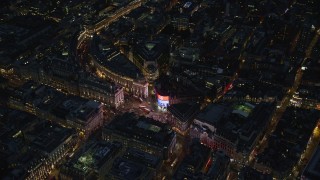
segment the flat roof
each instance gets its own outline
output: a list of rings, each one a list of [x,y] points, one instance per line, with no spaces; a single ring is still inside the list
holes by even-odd
[[[91,76],[83,78],[81,78],[79,80],[79,85],[84,87],[94,89],[96,91],[104,92],[105,91],[111,93],[115,93],[117,92],[119,88],[115,83],[108,81],[99,79],[95,77]]]
[[[141,128],[145,130],[151,131],[155,133],[156,133],[160,132],[161,128],[161,127],[155,125],[149,124],[143,121],[139,121],[137,124],[137,127]]]
[[[311,179],[320,179],[320,147],[319,144],[311,159],[305,169],[302,175],[304,178]]]
[[[141,117],[137,117],[134,113],[125,113],[122,115],[116,116],[114,120],[109,124],[105,126],[105,130],[107,130],[112,133],[113,133],[133,139],[142,143],[149,143],[155,146],[168,147],[175,135],[175,134],[167,125],[149,118],[140,116]]]
[[[166,46],[163,40],[156,40],[150,41],[146,40],[139,43],[134,47],[135,51],[136,54],[146,61],[155,61],[160,58],[165,51],[166,47]],[[169,56],[169,53],[168,54]]]
[[[205,110],[199,113],[196,119],[198,119],[209,123],[214,124],[218,123],[223,116],[230,113],[231,112],[231,108],[228,106],[224,104],[209,104],[205,109]]]
[[[32,143],[31,141],[32,146],[43,151],[47,153],[50,153],[59,146],[68,138],[72,135],[73,135],[74,131],[72,129],[68,129],[61,126],[57,124],[51,123],[47,121],[44,121],[40,123],[36,125],[35,125],[33,130],[25,133],[28,136],[33,137]]]
[[[183,178],[192,179],[197,174],[199,174],[207,161],[208,161],[210,153],[210,148],[200,144],[201,143],[193,139],[192,143],[189,148],[190,148],[190,153],[185,156],[181,163],[178,167],[174,175],[174,179],[185,179]]]
[[[144,79],[144,77],[140,69],[132,62],[126,57],[122,54],[121,54],[119,50],[115,49],[115,47],[111,44],[106,43],[103,41],[98,37],[96,37],[93,41],[93,47],[91,51],[93,56],[95,57],[97,62],[114,73],[132,78],[133,79]],[[99,47],[99,46],[104,46],[100,48]]]
[[[162,159],[158,156],[153,155],[149,153],[143,151],[139,149],[129,147],[126,152],[124,156],[125,157],[131,160],[155,169],[160,164],[161,160]]]
[[[168,107],[169,112],[171,113],[177,118],[181,121],[184,122],[188,121],[193,119],[196,114],[200,109],[200,105],[196,103],[181,103],[177,104],[173,104]]]
[[[235,105],[233,110],[232,113],[239,114],[247,118],[251,113],[253,110],[255,106],[251,104],[246,102],[246,103],[237,104]]]
[[[84,174],[89,174],[92,170],[96,171],[100,169],[108,160],[112,155],[113,154],[118,152],[122,148],[122,144],[119,142],[94,141],[93,141],[89,142],[81,148],[71,160],[64,165],[66,166]]]
[[[117,157],[114,161],[111,170],[108,172],[107,177],[109,173],[110,174],[120,179],[134,179],[132,180],[139,179],[143,179],[143,175],[148,172],[147,168],[144,166],[140,164],[121,157]]]

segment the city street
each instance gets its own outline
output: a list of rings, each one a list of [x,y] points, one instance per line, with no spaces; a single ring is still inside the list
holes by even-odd
[[[187,1],[172,0],[50,1],[17,1],[3,0],[0,7],[2,13],[0,28],[0,99],[0,142],[1,146],[0,178],[5,179],[24,179],[28,180],[59,179],[155,179],[163,180],[182,179],[256,180],[265,179],[320,179],[318,160],[318,149],[320,145],[320,36],[319,0],[243,1],[228,0],[220,1],[203,0]]]
[[[300,86],[303,75],[303,70],[302,72],[301,66],[297,71],[293,85],[287,92],[280,104],[280,107],[277,108],[274,113],[271,119],[271,124],[270,122],[268,129],[267,127],[267,131],[261,141],[259,141],[258,145],[254,148],[250,154],[248,164],[252,166],[255,164],[255,159],[257,154],[261,153],[268,145],[268,141],[269,137],[276,128],[277,125],[279,121],[286,109],[289,105],[290,101],[294,94]],[[318,144],[319,140],[318,133],[318,128],[316,127],[314,131],[313,135],[310,139],[308,145],[307,150],[302,154],[297,166],[295,166],[293,170],[293,174],[290,175],[290,177],[297,177],[298,173],[302,171],[306,164],[306,160],[310,159],[310,157],[315,147]],[[316,34],[310,43],[306,51],[305,57],[302,63],[300,64],[302,65],[306,63],[305,61],[309,58],[311,54],[311,50],[315,45],[319,38],[319,34]],[[260,166],[256,165],[255,165],[256,168]],[[266,169],[260,169],[263,171]]]
[[[306,148],[301,155],[299,160],[297,164],[293,167],[292,173],[290,174],[289,178],[293,178],[295,179],[299,177],[304,169],[311,158],[314,152],[319,145],[320,141],[320,131],[319,126],[320,128],[320,122],[318,122],[317,125],[313,131],[311,136],[309,140]]]

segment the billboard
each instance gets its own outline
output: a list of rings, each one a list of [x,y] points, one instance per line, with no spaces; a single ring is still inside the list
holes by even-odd
[[[163,107],[167,107],[169,104],[169,96],[162,96],[158,94],[157,93],[157,98],[158,106]]]
[[[233,83],[231,83],[233,82],[229,83],[225,86],[224,91],[224,95],[226,93],[233,88]]]
[[[157,99],[160,100],[165,101],[169,101],[169,96],[162,96],[158,94],[157,95]]]

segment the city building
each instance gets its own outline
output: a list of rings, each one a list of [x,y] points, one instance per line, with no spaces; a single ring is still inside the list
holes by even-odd
[[[213,101],[221,97],[225,97],[224,96],[227,92],[233,88],[233,84],[230,79],[230,78],[222,76],[213,76],[215,77],[210,77],[206,78],[205,82],[205,86],[207,90],[207,98],[212,101]]]
[[[103,112],[103,108],[101,103],[93,101],[88,101],[78,105],[79,106],[75,108],[77,109],[72,109],[72,105],[74,105],[78,102],[70,100],[65,100],[61,105],[65,108],[70,110],[69,114],[65,117],[68,125],[69,125],[74,128],[82,131],[85,135],[89,135],[97,129],[97,128],[102,127],[104,121]]]
[[[113,162],[111,170],[106,174],[105,178],[108,179],[131,179],[135,180],[142,179],[152,179],[152,177],[154,177],[150,170],[148,170],[146,166],[142,164],[137,163],[121,157],[117,157]]]
[[[247,166],[246,166],[244,167],[240,170],[240,172],[238,178],[238,180],[256,179],[263,180],[272,180],[273,178],[271,174],[263,173],[256,170],[251,167]]]
[[[199,4],[195,1],[191,0],[187,1],[183,1],[177,6],[179,7],[174,7],[178,10],[172,15],[172,19],[171,23],[173,24],[174,28],[178,30],[178,31],[182,31],[189,30],[189,26],[190,18],[199,8]]]
[[[1,120],[6,124],[1,124],[0,127],[2,133],[0,139],[2,145],[1,152],[1,162],[7,164],[3,167],[6,168],[5,174],[2,174],[2,178],[7,179],[45,179],[60,161],[65,157],[66,153],[74,147],[76,140],[76,135],[74,130],[63,127],[55,123],[49,122],[42,119],[39,119],[30,114],[15,110],[6,109],[8,110],[1,112]],[[0,107],[3,111],[4,107]]]
[[[173,153],[176,142],[176,136],[174,132],[166,125],[148,118],[144,117],[138,117],[132,113],[126,113],[116,117],[111,123],[104,127],[103,132],[103,139],[107,140],[111,140],[118,141],[123,143],[125,147],[130,147],[135,148],[140,150],[160,157],[166,159]]]
[[[105,104],[110,105],[116,108],[120,106],[124,101],[124,95],[123,88],[119,86],[114,83],[104,81],[97,78],[93,76],[89,76],[91,77],[81,78],[79,81],[79,93],[80,97],[97,100],[97,101],[102,102]]]
[[[12,59],[8,57],[1,57],[0,60],[1,58],[0,63],[0,75],[3,77],[8,77],[12,76],[14,72],[13,68]]]
[[[257,81],[241,79],[239,79],[234,82],[233,83],[233,88],[229,91],[223,96],[223,100],[226,101],[236,102],[243,101],[249,102],[256,103],[264,102],[275,103],[280,106],[285,93],[285,88],[279,85],[265,83]]]
[[[153,179],[232,180],[309,179],[320,180],[320,80],[320,0],[102,0],[58,0],[1,0],[0,13],[0,180],[23,179],[33,180],[44,179],[85,179],[128,180]]]
[[[27,170],[31,172],[27,179],[41,179],[49,174],[53,168],[66,154],[75,144],[74,137],[71,129],[66,129],[59,125],[45,121],[34,127],[34,131],[29,133],[27,131],[24,135],[27,139],[31,138],[32,142],[31,147],[33,147],[37,150],[33,153],[41,154],[39,157],[43,159],[40,162],[38,161],[39,164],[34,164]]]
[[[320,177],[320,173],[318,169],[318,168],[320,164],[320,146],[318,145],[313,154],[312,158],[310,160],[302,173],[301,178],[302,180],[306,180],[319,179]]]
[[[84,180],[87,179],[103,179],[107,171],[110,167],[117,154],[122,150],[122,144],[118,142],[94,141],[88,142],[75,153],[67,162],[62,165],[60,169],[59,178],[63,180],[74,179]]]
[[[195,103],[183,103],[179,104],[173,104],[168,107],[168,110],[171,114],[168,121],[172,123],[172,125],[177,132],[182,134],[185,135],[188,133],[189,128],[195,117],[199,112],[200,110],[200,105]]]
[[[290,101],[290,104],[294,106],[309,109],[316,109],[320,110],[320,96],[319,92],[320,88],[319,86],[303,85],[301,85],[295,93]]]
[[[201,112],[199,114],[194,120],[190,130],[190,136],[194,138],[199,138],[202,143],[213,149],[221,150],[225,151],[228,156],[240,160],[244,157],[247,157],[255,146],[255,145],[262,137],[271,118],[274,108],[272,104],[262,103],[255,105],[245,102],[241,103],[227,103],[211,104]]]
[[[177,49],[171,54],[171,63],[178,65],[196,65],[199,60],[200,54],[200,50],[199,48],[185,47],[181,47]]]
[[[219,150],[213,153],[212,153],[211,157],[208,162],[209,166],[205,167],[205,178],[213,179],[222,180],[226,179],[229,171],[230,169],[230,157],[227,156],[224,152],[224,151]]]
[[[167,109],[168,106],[172,104],[185,103],[196,102],[200,102],[202,98],[203,100],[204,95],[201,89],[198,87],[185,77],[179,76],[163,76],[158,79],[155,83],[155,85],[154,90],[156,95],[158,106],[162,109]]]
[[[171,22],[173,24],[174,28],[178,30],[179,31],[185,31],[189,29],[189,17],[185,14],[178,13],[180,14],[176,14],[173,18]]]
[[[118,156],[113,162],[111,167],[106,174],[105,178],[108,179],[152,179],[156,177],[158,171],[159,171],[162,164],[162,158],[158,156],[133,148],[127,148],[127,149],[122,156]]]
[[[176,180],[181,179],[209,179],[222,180],[226,179],[230,169],[230,158],[222,151],[211,152],[209,148],[202,145],[198,141],[193,141],[190,145],[189,153],[184,158],[172,178]]]
[[[309,143],[312,143],[310,137],[314,136],[313,133],[319,133],[314,129],[318,126],[318,122],[320,117],[320,112],[316,110],[311,110],[294,107],[288,107],[282,116],[276,128],[270,136],[268,143],[268,147],[261,153],[257,155],[257,161],[258,165],[261,165],[268,169],[273,171],[275,177],[280,179],[286,177],[291,173],[293,168],[298,162],[302,155],[304,154],[305,150]],[[306,161],[303,158],[302,161]]]
[[[91,59],[91,63],[96,67],[98,75],[103,78],[106,78],[122,86],[124,90],[130,92],[135,95],[137,95],[144,98],[148,97],[148,84],[145,78],[140,70],[128,59],[111,45],[104,41],[100,38],[96,37],[92,41]]]
[[[19,88],[9,97],[7,105],[10,107],[33,114],[41,118],[58,123],[64,126],[71,127],[83,133],[86,137],[92,133],[96,129],[102,126],[104,121],[103,110],[103,104],[97,101],[87,100],[80,97],[66,95],[54,89],[47,86],[42,85],[38,85],[32,82],[28,82]]]
[[[202,145],[198,142],[194,140],[190,142],[190,146],[188,148],[187,154],[178,167],[173,176],[173,179],[180,180],[178,179],[190,178],[190,179],[199,177],[197,178],[201,179],[202,172],[201,174],[202,170],[210,160],[211,159],[211,155],[210,148],[207,147]]]
[[[137,12],[133,12],[127,16],[130,21],[133,22],[136,32],[151,36],[151,37],[155,35],[155,34],[159,34],[166,26],[168,24],[168,20],[166,14],[163,9],[155,4],[152,5],[152,1],[148,1],[145,5],[140,8],[140,12],[138,9]]]
[[[35,79],[37,78],[31,80],[53,87],[67,93],[75,95],[79,95],[79,89],[77,84],[78,76],[78,68],[72,64],[73,63],[67,60],[68,59],[63,59],[54,57],[47,60],[47,61],[43,62],[42,66],[40,66],[38,70],[38,74],[39,80]],[[31,70],[33,68],[32,63],[28,66]],[[24,78],[24,74],[21,74],[21,77]]]
[[[304,65],[303,63],[301,68],[304,72],[302,79],[301,85],[311,86],[320,86],[319,80],[319,76],[318,73],[320,73],[320,67],[319,69],[320,61],[317,59],[306,59]]]
[[[129,146],[125,152],[123,156],[123,157],[135,162],[139,163],[146,166],[155,173],[159,170],[162,164],[163,160],[164,159],[159,156],[153,155],[149,153],[142,151],[136,148],[130,148]]]
[[[116,108],[122,104],[124,99],[123,88],[119,87],[115,83],[97,78],[84,72],[79,72],[76,66],[72,65],[72,63],[64,59],[54,58],[47,61],[40,65],[34,63],[22,64],[17,67],[17,74],[23,79],[27,81],[30,80],[52,87],[67,94],[79,96],[87,99],[96,100]]]
[[[160,40],[154,39],[149,41],[147,40],[143,41],[139,43],[139,42],[133,47],[132,52],[131,51],[133,57],[132,58],[133,63],[142,71],[144,75],[150,83],[157,79],[159,75],[159,64],[162,64],[169,61],[169,57],[168,48],[165,43],[164,40],[158,39]]]

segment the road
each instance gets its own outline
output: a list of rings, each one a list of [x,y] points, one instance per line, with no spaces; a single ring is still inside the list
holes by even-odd
[[[310,159],[311,159],[312,156],[314,151],[315,151],[318,146],[320,142],[320,121],[318,121],[318,122],[312,133],[308,141],[306,149],[302,153],[298,162],[293,168],[292,172],[289,176],[289,179],[297,179],[299,175],[300,175]]]
[[[188,148],[186,148],[187,144],[187,139],[184,137],[178,134],[177,135],[176,141],[177,140],[175,148],[173,153],[168,160],[164,161],[164,162],[161,167],[159,173],[155,179],[164,179],[168,180],[172,179],[173,176],[179,165],[182,161],[186,154],[185,150]]]
[[[102,20],[91,27],[89,27],[85,28],[85,31],[84,31],[79,35],[78,40],[78,48],[81,43],[82,45],[82,41],[91,37],[94,33],[98,33],[99,32],[105,28],[107,28],[111,23],[116,21],[121,17],[129,13],[133,10],[141,6],[143,2],[143,0],[136,0],[132,2],[125,7],[122,8],[116,12],[113,16]]]
[[[124,105],[121,106],[115,110],[111,110],[114,116],[128,112],[133,112],[140,116],[144,116],[152,118],[157,121],[163,122],[164,123],[168,123],[167,118],[169,114],[168,112],[165,112],[159,109],[158,108],[156,103],[157,103],[155,99],[149,99],[146,101],[141,101],[140,98],[132,96],[125,96],[125,101]],[[177,137],[176,141],[176,145],[172,154],[169,158],[169,159],[164,161],[160,169],[160,171],[155,179],[171,179],[173,175],[173,174],[178,167],[185,155],[185,152],[188,140],[183,136],[177,133],[176,132]],[[146,108],[150,110],[151,111],[145,111],[144,109]]]
[[[320,121],[319,121],[314,129],[312,134],[309,140],[306,148],[304,152],[302,153],[298,162],[293,168],[292,172],[289,176],[289,178],[291,178],[296,179],[302,172],[307,163],[310,159],[311,158],[313,153],[317,147],[320,142],[320,128],[319,130],[320,125]],[[314,47],[319,40],[320,33],[320,29],[319,29],[316,34],[311,41],[311,42],[306,51],[306,56],[302,64],[305,64],[306,62],[311,56],[312,51]]]
[[[276,109],[273,115],[267,131],[262,139],[255,148],[254,148],[250,154],[249,159],[249,163],[248,164],[252,166],[255,164],[256,156],[258,154],[262,152],[267,146],[267,144],[269,137],[276,128],[277,125],[280,119],[288,106],[293,95],[297,90],[301,83],[303,72],[300,66],[297,71],[293,85],[287,92],[281,102],[280,107]],[[302,154],[300,160],[293,170],[294,172],[290,177],[294,176],[296,177],[301,171],[305,164],[304,163],[305,156],[309,155],[309,157],[312,151],[313,153],[314,146],[308,146],[306,152]],[[305,64],[308,59],[310,58],[312,50],[316,44],[319,38],[319,33],[317,33],[313,38],[310,43],[305,53],[305,57],[301,65]],[[314,139],[315,142],[319,141],[319,137],[314,135],[309,138]],[[317,131],[316,128],[315,131]]]
[[[108,18],[105,19],[97,23],[93,28],[94,32],[98,32],[110,25],[111,23],[116,21],[121,17],[129,13],[133,10],[141,6],[143,1],[141,0],[136,0],[132,2],[127,6],[122,8],[115,13],[112,17]]]

